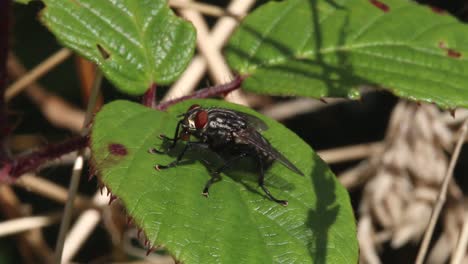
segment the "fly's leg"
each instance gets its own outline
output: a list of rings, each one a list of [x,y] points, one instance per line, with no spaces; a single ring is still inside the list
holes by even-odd
[[[208,197],[209,193],[209,189],[212,184],[220,180],[221,179],[221,175],[220,174],[226,169],[231,166],[234,162],[239,160],[247,156],[247,153],[243,153],[227,161],[219,168],[212,172],[212,176],[206,183],[202,193],[205,197]]]
[[[288,205],[288,201],[286,200],[281,200],[276,198],[272,195],[268,189],[264,184],[264,176],[265,176],[264,172],[263,161],[261,157],[260,156],[256,156],[258,157],[258,163],[260,167],[260,172],[258,180],[258,183],[269,199],[275,202],[284,206],[286,206]]]
[[[172,143],[166,151],[161,151],[154,148],[149,149],[148,152],[154,154],[164,154],[168,152],[168,151],[172,149],[176,146],[177,142],[180,138],[178,134],[179,134],[180,127],[182,123],[182,121],[179,121],[176,128],[175,133],[173,138],[170,138],[163,134],[160,135],[160,138],[168,141],[172,141]]]
[[[219,173],[212,173],[214,174],[206,183],[202,193],[203,196],[208,197],[209,195],[209,189],[212,184],[222,179]]]
[[[200,142],[187,142],[187,143],[184,148],[179,154],[176,159],[172,162],[166,165],[156,165],[153,167],[157,170],[160,170],[169,168],[177,166],[179,162],[180,162],[187,151],[188,150],[194,146],[197,146],[206,147],[206,143]]]

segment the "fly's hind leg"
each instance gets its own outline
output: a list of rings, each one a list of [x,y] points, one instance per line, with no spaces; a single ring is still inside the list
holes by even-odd
[[[270,193],[269,189],[265,186],[264,181],[264,177],[265,175],[264,170],[263,161],[260,156],[256,156],[258,157],[258,163],[260,168],[260,172],[258,180],[258,183],[269,199],[275,202],[284,206],[286,206],[288,205],[288,201],[286,200],[281,200],[276,198]]]
[[[213,176],[207,181],[203,190],[202,193],[203,196],[208,197],[209,195],[209,189],[212,184],[222,179],[220,173],[213,173]]]
[[[207,181],[203,190],[202,193],[203,196],[208,197],[209,195],[209,189],[212,184],[222,179],[220,174],[226,169],[231,166],[234,162],[239,160],[247,156],[247,153],[243,153],[238,156],[234,157],[227,161],[219,168],[212,172],[212,177]]]

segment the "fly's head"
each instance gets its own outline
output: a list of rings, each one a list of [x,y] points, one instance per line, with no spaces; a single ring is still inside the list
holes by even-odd
[[[183,130],[180,133],[180,138],[187,141],[191,134],[199,137],[208,124],[208,112],[203,108],[199,105],[195,104],[190,107],[187,112],[182,115],[183,117],[181,125]]]

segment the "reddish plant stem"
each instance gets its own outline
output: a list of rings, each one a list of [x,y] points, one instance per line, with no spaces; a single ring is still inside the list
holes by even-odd
[[[244,77],[240,76],[236,76],[234,80],[228,83],[220,85],[208,87],[200,90],[196,91],[190,95],[184,96],[171,100],[162,103],[156,106],[156,109],[161,110],[165,110],[172,105],[190,99],[202,98],[206,98],[216,96],[225,96],[229,93],[237,89],[241,86]]]
[[[156,97],[157,85],[156,83],[152,83],[149,88],[145,93],[143,96],[142,100],[142,104],[148,107],[152,108],[156,108]]]
[[[72,152],[85,147],[88,145],[88,137],[86,136],[84,137],[80,136],[78,137],[72,138],[64,142],[56,144],[51,144],[40,150],[21,156],[17,157],[6,164],[4,164],[4,170],[0,174],[0,180],[10,182],[15,180],[24,173],[38,169],[41,165],[48,161],[58,158],[65,154]]]
[[[9,37],[11,22],[10,10],[11,6],[11,0],[0,0],[0,142],[1,146],[0,153],[0,160],[8,160],[8,152],[6,148],[6,139],[10,133],[11,128],[8,123],[8,118],[6,106],[4,98],[6,86],[7,78],[7,63],[9,44]]]
[[[3,168],[0,169],[0,182],[13,182],[24,173],[35,170],[48,161],[61,157],[61,156],[85,147],[89,145],[89,140],[88,136],[79,136],[58,144],[52,144],[40,150],[21,156],[11,159],[2,159],[3,163]],[[158,105],[153,107],[159,110],[164,110],[172,105],[189,99],[200,98],[206,98],[216,96],[225,95],[241,87],[243,77],[238,76],[231,82],[226,84],[204,88],[190,95],[181,97]],[[156,89],[156,84],[153,84],[143,98],[143,104],[150,107],[151,105],[156,103],[155,99]]]

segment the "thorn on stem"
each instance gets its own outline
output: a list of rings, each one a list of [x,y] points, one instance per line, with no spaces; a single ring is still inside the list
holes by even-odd
[[[117,199],[117,196],[116,196],[112,194],[111,194],[108,205],[112,205],[110,204]]]
[[[139,241],[141,236],[142,230],[141,228],[138,228],[137,234],[137,238]]]
[[[148,255],[155,251],[156,247],[152,246],[148,248],[146,252],[146,256],[150,256]]]
[[[133,222],[133,218],[131,216],[127,216],[127,223],[126,221],[127,226],[130,226]]]
[[[99,181],[98,179],[98,181],[97,185],[100,191],[100,194],[103,195],[103,190],[105,187],[105,186],[100,179]]]
[[[451,109],[449,111],[452,117],[455,118],[456,110],[455,108]]]

